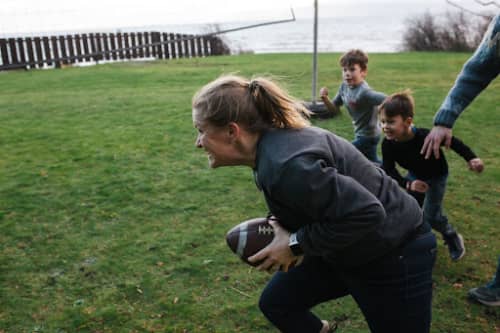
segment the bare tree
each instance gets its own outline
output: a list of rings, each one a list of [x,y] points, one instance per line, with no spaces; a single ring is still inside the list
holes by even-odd
[[[480,42],[485,31],[494,15],[487,12],[479,13],[468,9],[455,3],[451,0],[446,0],[447,3],[459,9],[459,11],[449,12],[443,17],[439,17],[439,19],[427,12],[421,15],[410,18],[407,22],[406,30],[403,36],[403,49],[411,51],[452,51],[461,52],[474,50]],[[484,6],[492,5],[499,6],[495,1],[485,2],[481,0],[474,0]]]

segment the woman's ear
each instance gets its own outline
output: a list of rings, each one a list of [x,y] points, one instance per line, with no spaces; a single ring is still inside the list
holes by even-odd
[[[239,138],[239,137],[241,133],[241,129],[238,124],[234,122],[230,122],[227,126],[228,126],[228,134],[231,141],[235,140],[235,139]]]

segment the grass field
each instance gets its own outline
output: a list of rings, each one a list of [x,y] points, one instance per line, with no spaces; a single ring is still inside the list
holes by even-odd
[[[192,126],[190,104],[193,93],[204,84],[221,74],[235,72],[243,75],[264,74],[278,78],[293,95],[307,100],[311,95],[311,56],[302,54],[229,56],[162,62],[113,64],[82,68],[6,72],[0,72],[0,333],[39,332],[69,333],[78,332],[275,332],[256,307],[258,297],[269,276],[241,263],[227,248],[224,237],[227,230],[240,221],[265,214],[267,210],[248,168],[207,169],[206,155],[194,147],[195,131]],[[457,122],[454,133],[472,147],[485,163],[485,172],[480,175],[469,172],[464,161],[450,150],[447,154],[451,172],[445,206],[451,221],[466,238],[467,255],[460,262],[452,264],[441,241],[434,276],[435,285],[432,332],[500,332],[500,308],[489,308],[468,302],[465,296],[468,289],[487,282],[493,274],[500,249],[498,218],[500,214],[500,82],[498,78],[469,108]],[[405,88],[412,88],[416,101],[416,125],[430,128],[433,116],[469,54],[400,53],[371,55],[367,80],[374,89],[388,93]],[[368,332],[363,318],[351,297],[322,304],[314,310],[325,319],[335,318],[340,324],[339,332]],[[337,54],[321,54],[319,58],[319,86],[327,85],[335,92],[341,80]],[[314,124],[351,139],[353,134],[349,116],[344,112],[341,116],[326,120],[314,120]]]

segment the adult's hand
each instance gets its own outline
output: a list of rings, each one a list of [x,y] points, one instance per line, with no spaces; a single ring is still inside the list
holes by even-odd
[[[440,158],[440,148],[443,142],[446,148],[449,148],[451,144],[452,134],[452,130],[449,128],[441,126],[434,126],[431,131],[426,137],[420,153],[424,155],[427,160],[433,153],[437,160]]]
[[[297,261],[298,258],[294,256],[289,246],[289,241],[290,233],[286,230],[275,220],[268,220],[274,230],[274,239],[269,245],[252,256],[247,259],[251,262],[257,262],[263,260],[263,262],[256,268],[259,270],[264,270],[270,273],[280,270],[287,272],[289,268],[293,267]]]

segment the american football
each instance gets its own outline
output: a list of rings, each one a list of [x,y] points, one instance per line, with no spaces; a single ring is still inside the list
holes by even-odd
[[[247,259],[268,245],[274,239],[274,232],[272,226],[268,223],[268,219],[264,217],[247,220],[237,225],[227,232],[226,239],[227,243],[230,249],[243,260],[243,261],[252,266],[258,266],[259,263],[250,263]]]

